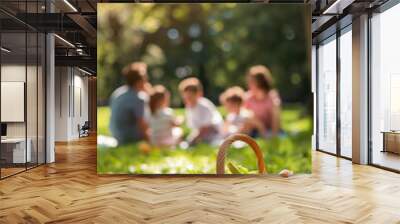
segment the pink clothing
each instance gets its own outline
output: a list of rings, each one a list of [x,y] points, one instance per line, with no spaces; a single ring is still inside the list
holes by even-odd
[[[249,109],[249,110],[253,111],[255,117],[261,121],[264,125],[265,128],[270,129],[272,128],[272,119],[273,108],[276,106],[280,107],[281,101],[280,97],[277,91],[273,90],[272,90],[262,99],[257,99],[252,93],[248,92],[244,103],[245,108]]]

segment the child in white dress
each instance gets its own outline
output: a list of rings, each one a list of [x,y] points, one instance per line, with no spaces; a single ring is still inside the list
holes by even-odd
[[[154,87],[152,92],[150,96],[150,101],[149,103],[151,114],[149,121],[150,131],[150,140],[151,144],[158,146],[165,147],[169,147],[174,146],[178,144],[182,135],[182,129],[178,128],[180,122],[175,117],[173,111],[169,106],[169,102],[170,94],[164,86],[158,85]]]

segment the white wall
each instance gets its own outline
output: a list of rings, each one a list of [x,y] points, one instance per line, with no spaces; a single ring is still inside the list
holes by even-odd
[[[26,82],[25,77],[26,73],[26,69],[25,65],[11,64],[6,64],[1,66],[1,81],[7,82],[11,81]],[[25,137],[25,126],[26,126],[25,122],[7,122],[7,136],[10,137]],[[1,110],[7,110],[7,108],[1,108]],[[28,70],[30,69],[29,67]]]
[[[83,125],[85,121],[88,121],[88,80],[87,76],[82,76],[83,74],[78,71],[78,70],[75,70],[74,80],[73,84],[74,88],[73,92],[74,96],[72,96],[74,100],[73,116],[72,123],[72,133],[70,133],[74,136],[78,136],[78,130],[77,128],[78,124]],[[79,75],[75,75],[77,71],[79,72]]]
[[[66,141],[68,138],[68,121],[67,117],[69,116],[68,111],[68,106],[69,108],[68,102],[69,98],[68,94],[69,76],[67,75],[69,70],[67,67],[56,67],[55,70],[55,141]]]
[[[27,137],[29,140],[32,158],[31,162],[37,162],[36,159],[39,159],[38,163],[45,163],[44,159],[45,141],[44,136],[45,132],[44,127],[45,123],[44,116],[44,97],[45,90],[43,89],[44,83],[43,79],[44,75],[41,71],[41,66],[37,67],[31,65],[25,66],[25,64],[3,64],[1,67],[1,82],[24,82],[26,86],[26,100],[23,104],[22,108],[1,107],[2,112],[14,113],[9,110],[23,110],[18,112],[20,113],[26,114],[26,120],[24,119],[20,122],[7,122],[7,137],[12,138],[23,138]],[[20,94],[24,94],[24,90],[20,90]],[[8,96],[2,94],[2,98]]]
[[[23,82],[27,81],[25,79],[26,69],[25,65],[11,64],[7,64],[9,65],[2,65],[1,68],[1,81],[19,81]],[[7,124],[7,137],[25,137],[25,126],[26,126],[25,122],[10,122],[8,123]],[[1,108],[1,110],[5,110],[8,108]]]
[[[85,121],[88,121],[88,78],[81,72],[78,69],[70,67],[56,67],[56,81],[55,106],[56,126],[55,141],[69,141],[79,138],[78,125],[83,125]]]

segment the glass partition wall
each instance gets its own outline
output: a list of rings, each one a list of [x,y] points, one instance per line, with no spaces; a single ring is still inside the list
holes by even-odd
[[[340,41],[339,58],[340,78],[339,97],[340,104],[339,108],[340,114],[340,155],[348,158],[352,158],[352,38],[351,25],[350,25],[341,31]]]
[[[368,164],[400,173],[400,65],[399,61],[400,43],[400,31],[398,24],[400,20],[400,3],[395,0],[390,0],[368,12],[368,28],[367,37],[360,37],[369,39],[368,48],[368,100]],[[317,150],[332,154],[349,159],[352,157],[352,55],[352,27],[351,22],[345,27],[338,30],[342,23],[341,21],[326,30],[333,28],[326,33],[334,33],[334,35],[316,44],[317,98],[316,120]]]
[[[340,156],[349,159],[352,157],[352,69],[352,30],[350,24],[318,44],[316,52],[317,76],[316,80],[317,86],[316,108],[317,126],[316,130],[317,138],[317,150]]]
[[[318,118],[318,149],[326,152],[336,154],[336,131],[337,133],[336,124],[336,76],[337,78],[336,69],[336,37],[335,35],[319,44],[317,52],[318,73],[317,74],[318,84],[317,88],[318,98],[317,108]]]
[[[1,142],[0,146],[1,154],[1,178],[26,170],[26,161],[30,163],[30,150],[25,150],[30,146],[26,144],[27,134],[25,98],[26,92],[26,60],[27,56],[26,47],[26,32],[12,32],[8,33],[2,32],[1,37],[2,56],[1,57],[1,100]]]
[[[45,35],[24,23],[18,21],[10,15],[0,11],[0,45],[1,49],[0,66],[0,88],[1,92],[0,103],[1,138],[0,151],[0,178],[2,179],[15,174],[45,163],[45,54]],[[36,9],[32,3],[28,5],[24,2],[19,2],[18,6],[26,12],[32,12]],[[9,22],[14,23],[10,26]]]

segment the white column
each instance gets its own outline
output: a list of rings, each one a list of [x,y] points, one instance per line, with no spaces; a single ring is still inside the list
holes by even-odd
[[[352,38],[352,71],[353,75],[352,84],[352,93],[353,97],[352,102],[352,159],[354,163],[363,164],[368,164],[368,15],[362,15],[353,19],[352,30],[353,31]]]
[[[54,50],[55,46],[54,39],[54,34],[47,34],[46,39],[47,50],[46,55],[47,64],[46,79],[46,97],[47,102],[46,113],[47,117],[46,118],[46,141],[47,145],[46,152],[46,163],[51,163],[55,161],[55,147],[54,143],[55,129],[55,68],[55,57]]]
[[[50,163],[55,162],[55,146],[54,142],[55,142],[54,138],[55,134],[55,43],[54,34],[50,33],[46,35],[46,163]],[[46,1],[46,12],[54,12],[54,6],[50,1]]]
[[[70,109],[70,99],[71,101],[70,93],[71,67],[61,67],[59,66],[55,68],[55,81],[56,79],[55,97],[55,141],[69,141],[69,127],[71,118]]]

